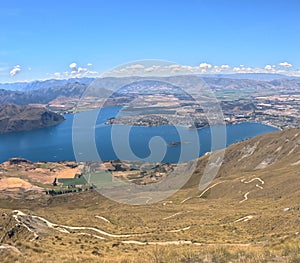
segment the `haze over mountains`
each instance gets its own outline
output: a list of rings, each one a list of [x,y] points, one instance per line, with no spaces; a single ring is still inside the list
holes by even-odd
[[[84,77],[82,78],[58,79],[52,79],[41,81],[22,82],[8,83],[0,83],[0,89],[10,90],[23,91],[28,91],[48,88],[58,86],[63,86],[69,83],[76,83],[76,82],[88,85],[92,83],[96,78],[90,78]],[[220,79],[227,78],[231,79],[248,80],[252,80],[269,81],[281,79],[299,79],[299,77],[291,76],[280,74],[253,73],[240,73],[238,74],[202,74],[198,77],[206,79],[211,78],[216,78]]]
[[[25,83],[18,83],[0,84],[0,104],[14,104],[18,105],[35,104],[46,104],[60,97],[74,98],[78,99],[95,79],[91,78],[82,78],[78,79],[58,80],[50,80]],[[221,75],[205,77],[202,78],[204,81],[213,91],[218,90],[225,90],[230,89],[243,91],[249,89],[263,91],[273,90],[274,91],[281,89],[298,91],[300,87],[300,78],[292,78],[282,75],[274,75],[270,74],[264,75],[264,79],[271,79],[269,80],[256,80],[262,78],[255,74],[237,74],[229,76]],[[105,78],[97,79],[96,83],[92,84],[96,87],[97,97],[102,95],[104,97],[111,93],[111,91],[133,81],[144,79],[140,77],[130,77],[128,78]],[[195,78],[195,81],[199,81],[199,77],[195,76],[176,76],[172,77],[153,77],[154,80],[165,81],[172,81],[172,84],[185,87],[185,84],[187,77],[192,84],[191,78]],[[187,87],[187,91],[193,92],[193,87]]]

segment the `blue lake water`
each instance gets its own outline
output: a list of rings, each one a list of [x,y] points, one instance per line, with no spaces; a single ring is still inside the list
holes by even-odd
[[[151,151],[149,145],[151,138],[155,138],[153,145],[154,156],[150,161],[161,161],[174,163],[180,161],[186,161],[203,155],[207,152],[211,151],[211,129],[208,127],[198,130],[191,130],[186,127],[175,127],[171,125],[151,127],[145,127],[139,126],[131,127],[128,138],[124,135],[128,129],[128,126],[122,125],[113,125],[117,130],[113,145],[111,133],[112,133],[112,126],[103,124],[107,119],[115,116],[119,109],[118,107],[103,108],[97,120],[97,127],[94,131],[95,137],[95,144],[101,160],[132,159],[143,159],[151,156]],[[8,159],[14,157],[21,157],[33,161],[50,161],[75,160],[75,156],[73,148],[72,139],[73,114],[65,115],[66,121],[56,126],[24,132],[11,133],[0,135],[0,163]],[[276,128],[258,123],[241,123],[243,124],[229,125],[226,126],[226,146],[230,145],[236,142],[265,133],[277,130]],[[83,152],[77,152],[76,156],[78,161],[88,160],[95,161],[97,160],[85,154],[89,149],[83,149]],[[90,139],[86,137],[84,131],[80,139],[82,145],[85,145],[85,140]],[[181,145],[170,146],[168,143],[182,141]],[[199,146],[195,147],[195,135],[199,141]],[[125,148],[130,145],[131,154],[127,154],[128,149]],[[158,156],[165,150],[163,157]],[[183,134],[184,140],[179,138]],[[161,136],[161,140],[156,138]]]

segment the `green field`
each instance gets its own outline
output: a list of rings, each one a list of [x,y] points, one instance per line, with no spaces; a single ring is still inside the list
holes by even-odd
[[[62,178],[58,179],[58,182],[63,184],[63,186],[74,185],[83,185],[87,183],[87,182],[83,175],[82,177],[78,178]]]

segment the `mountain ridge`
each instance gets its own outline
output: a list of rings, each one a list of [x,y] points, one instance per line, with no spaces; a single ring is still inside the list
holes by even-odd
[[[26,105],[28,106],[4,105],[0,105],[0,133],[6,133],[13,132],[24,131],[51,126],[58,124],[65,120],[63,116],[56,113],[50,111],[42,107],[34,106]]]

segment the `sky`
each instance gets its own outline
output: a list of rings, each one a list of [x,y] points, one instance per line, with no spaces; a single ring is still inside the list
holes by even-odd
[[[300,1],[296,0],[144,0],[59,0],[1,0],[0,15],[0,82],[12,82],[54,78],[64,78],[86,76],[98,76],[116,66],[136,60],[151,59],[161,59],[187,66],[200,73],[241,73],[245,72],[280,73],[292,75],[300,75]]]

